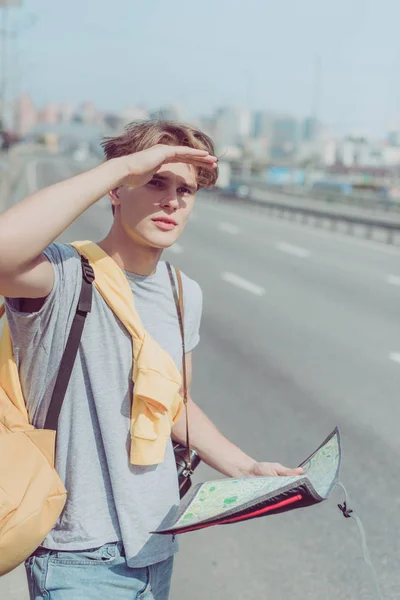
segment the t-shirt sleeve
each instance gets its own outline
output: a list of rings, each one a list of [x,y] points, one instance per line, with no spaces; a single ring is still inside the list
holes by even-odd
[[[54,281],[53,288],[40,309],[36,312],[21,312],[21,298],[5,298],[5,305],[7,312],[7,319],[10,325],[11,333],[21,334],[25,331],[32,330],[36,335],[40,328],[43,329],[52,318],[56,317],[60,307],[60,301],[65,306],[69,306],[73,301],[76,295],[76,291],[75,286],[71,286],[71,281],[77,282],[80,275],[81,263],[78,254],[72,247],[65,244],[52,244],[42,252],[52,265],[54,274]]]
[[[79,298],[81,275],[81,263],[78,253],[70,245],[52,244],[43,252],[54,269],[54,283],[53,288],[38,312],[21,312],[21,298],[5,298],[6,313],[12,339],[14,355],[19,369],[21,384],[29,409],[34,409],[37,403],[44,393],[44,386],[55,378],[58,368],[58,359],[62,353],[66,343]],[[30,381],[28,391],[27,386]]]
[[[192,352],[198,344],[200,340],[200,327],[202,314],[203,298],[202,291],[198,283],[192,280],[188,280],[187,285],[187,290],[184,299],[185,321],[185,347],[187,353]]]

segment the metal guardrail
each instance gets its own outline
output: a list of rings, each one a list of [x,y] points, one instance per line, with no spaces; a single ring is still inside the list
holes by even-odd
[[[290,204],[260,200],[251,197],[243,198],[231,193],[225,193],[221,190],[217,194],[217,198],[221,198],[227,201],[233,201],[245,205],[251,205],[256,206],[268,211],[273,215],[282,217],[299,215],[302,217],[301,222],[306,224],[313,219],[315,225],[328,221],[330,222],[330,230],[335,231],[340,223],[347,223],[347,234],[354,234],[355,226],[363,226],[365,229],[365,238],[371,239],[374,230],[384,231],[386,236],[386,241],[389,245],[395,243],[398,235],[400,240],[400,223],[391,221],[387,221],[380,219],[337,213],[311,208],[302,207]]]
[[[304,188],[302,189],[291,188],[287,186],[283,186],[280,188],[276,186],[261,186],[256,188],[257,190],[268,191],[285,197],[302,198],[315,201],[316,202],[327,203],[334,206],[346,205],[348,207],[355,207],[364,209],[370,211],[381,211],[389,213],[400,213],[400,202],[389,198],[383,198],[354,194],[346,195],[331,191],[325,190],[316,190]]]
[[[349,207],[357,207],[372,211],[383,211],[389,213],[400,213],[400,200],[387,197],[382,197],[377,194],[357,191],[347,194],[332,190],[320,188],[313,188],[309,185],[294,185],[286,184],[278,185],[270,184],[253,178],[251,179],[241,179],[235,178],[231,181],[236,185],[245,185],[256,192],[268,192],[285,197],[312,200],[327,203],[333,205],[345,205]]]

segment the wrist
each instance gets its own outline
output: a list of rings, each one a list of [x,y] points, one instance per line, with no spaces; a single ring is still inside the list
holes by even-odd
[[[121,157],[113,158],[107,161],[106,164],[108,164],[112,174],[113,179],[115,182],[113,188],[123,184],[126,179],[131,173],[129,162],[126,155]]]
[[[253,460],[252,464],[249,469],[248,476],[254,477],[258,477],[263,475],[263,473],[259,462],[254,460]]]
[[[241,463],[234,466],[229,470],[231,471],[228,476],[237,478],[242,477],[251,477],[259,475],[259,463],[253,459],[247,456]]]

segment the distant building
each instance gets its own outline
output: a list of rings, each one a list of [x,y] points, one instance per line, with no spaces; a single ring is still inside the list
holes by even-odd
[[[214,119],[214,134],[216,143],[219,148],[223,149],[227,147],[231,147],[243,145],[251,136],[252,130],[252,115],[250,110],[245,108],[223,107],[216,111]]]
[[[90,101],[86,101],[80,106],[75,115],[74,120],[78,122],[81,122],[87,125],[98,124],[99,120],[99,115],[94,103]]]
[[[356,150],[354,142],[350,139],[343,141],[340,145],[338,149],[337,158],[337,162],[345,166],[351,166],[356,164]]]
[[[303,141],[310,142],[316,141],[320,137],[321,131],[321,125],[318,120],[312,117],[308,117],[303,120],[302,126],[302,133],[301,138]]]
[[[73,104],[69,103],[61,103],[59,109],[59,118],[60,122],[64,123],[68,123],[72,121],[74,113],[74,108]]]
[[[247,151],[249,152],[254,162],[261,164],[268,163],[270,156],[269,138],[265,137],[266,138],[251,139],[246,146]]]
[[[45,105],[43,109],[39,111],[38,117],[38,121],[41,123],[50,124],[54,124],[59,122],[60,111],[60,107],[58,103],[50,102]]]
[[[400,167],[400,144],[395,147],[391,147],[387,146],[382,149],[382,154],[383,162],[385,166],[390,167],[396,166]]]
[[[235,110],[229,107],[217,109],[215,116],[215,141],[219,147],[235,146],[237,144],[238,134],[238,130],[237,115]]]
[[[388,133],[388,142],[390,146],[395,147],[400,147],[400,130],[393,130]]]
[[[208,116],[206,117],[203,116],[196,119],[192,119],[193,126],[198,128],[204,132],[208,135],[213,139],[215,138],[215,121],[213,117]]]
[[[252,138],[250,145],[252,155],[256,161],[264,162],[269,161],[274,129],[274,123],[277,117],[272,111],[255,111],[253,115],[251,136]]]
[[[251,136],[252,130],[253,116],[251,110],[246,108],[241,108],[237,110],[238,118],[238,127],[239,139],[240,143],[246,142]]]
[[[336,164],[351,168],[359,167],[362,168],[373,168],[382,169],[400,166],[400,147],[374,142],[370,142],[364,138],[347,138],[336,143],[336,159],[335,163],[331,163],[325,162],[325,164]]]
[[[16,100],[14,108],[14,127],[18,135],[24,136],[38,121],[38,113],[29,94],[24,94]]]
[[[321,156],[321,161],[323,165],[330,166],[337,164],[337,158],[338,144],[337,140],[332,139],[325,142],[322,149]]]
[[[279,117],[274,120],[270,149],[271,159],[283,160],[282,159],[294,158],[299,148],[301,132],[299,120],[290,116],[286,117]]]
[[[272,112],[266,111],[255,111],[253,116],[252,137],[256,140],[271,140],[273,131],[274,121],[276,117]]]

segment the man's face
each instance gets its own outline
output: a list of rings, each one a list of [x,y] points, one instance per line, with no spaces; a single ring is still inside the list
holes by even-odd
[[[135,241],[156,248],[162,249],[170,247],[181,235],[194,205],[194,199],[197,188],[197,175],[193,166],[183,163],[176,163],[163,165],[146,185],[133,189],[123,185],[109,195],[116,209],[115,218],[128,236]]]

